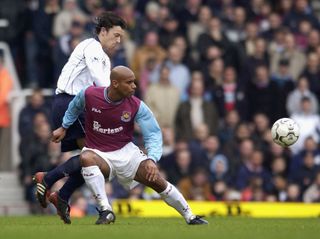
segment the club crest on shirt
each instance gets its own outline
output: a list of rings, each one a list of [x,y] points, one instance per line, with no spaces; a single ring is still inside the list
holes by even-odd
[[[124,122],[129,122],[131,119],[131,112],[125,111],[122,112],[121,120]]]

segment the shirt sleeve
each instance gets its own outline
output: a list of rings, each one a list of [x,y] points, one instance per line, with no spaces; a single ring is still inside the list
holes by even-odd
[[[148,157],[156,162],[160,160],[162,153],[162,135],[161,130],[152,112],[151,111],[143,101],[141,101],[139,109],[136,115],[135,120],[137,122],[141,129],[145,145],[145,149],[146,148],[148,153]]]
[[[100,53],[99,55],[99,51],[100,50],[95,47],[88,47],[84,52],[86,64],[88,68],[90,74],[95,84],[95,86],[105,87],[109,86],[110,82],[110,69],[109,62],[106,61]],[[104,68],[106,68],[108,72],[106,75]]]
[[[66,129],[70,127],[77,119],[80,114],[84,111],[85,105],[85,92],[86,88],[85,88],[78,93],[69,104],[68,108],[64,115],[62,125],[62,127]]]

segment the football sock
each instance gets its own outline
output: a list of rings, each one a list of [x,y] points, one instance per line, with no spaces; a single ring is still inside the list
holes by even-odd
[[[82,167],[82,174],[84,181],[85,179],[86,184],[91,191],[98,204],[101,211],[107,210],[111,210],[112,212],[112,208],[109,202],[106,194],[105,185],[105,179],[103,175],[98,166],[94,165],[96,166]]]
[[[59,194],[60,198],[67,202],[69,201],[69,199],[74,191],[85,183],[85,182],[82,176],[81,171],[79,171],[75,173],[70,175],[66,182],[59,191]]]
[[[77,155],[72,157],[68,160],[47,173],[44,178],[44,182],[46,183],[47,188],[51,188],[51,187],[54,183],[60,179],[75,173],[78,172],[80,173],[81,171],[80,159],[80,155]]]
[[[170,206],[174,208],[185,218],[186,222],[189,222],[193,217],[192,211],[191,210],[187,202],[183,196],[177,189],[177,188],[168,182],[167,188],[162,192],[160,194],[161,198]]]

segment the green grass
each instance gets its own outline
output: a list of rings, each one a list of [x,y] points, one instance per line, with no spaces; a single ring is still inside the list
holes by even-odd
[[[215,239],[230,239],[234,238],[239,239],[246,239],[250,238],[259,239],[307,239],[320,238],[320,219],[258,219],[237,217],[211,218],[207,218],[210,224],[203,226],[189,226],[184,223],[183,219],[179,218],[131,218],[118,217],[116,223],[112,225],[93,225],[96,219],[95,217],[87,217],[80,219],[73,219],[72,225],[65,225],[55,216],[31,216],[27,217],[0,217],[0,239],[17,239],[21,238],[32,239],[55,239],[66,238],[89,239],[150,239],[158,239],[162,238],[169,239],[174,239],[178,238],[187,239],[191,238],[202,239],[210,238]]]

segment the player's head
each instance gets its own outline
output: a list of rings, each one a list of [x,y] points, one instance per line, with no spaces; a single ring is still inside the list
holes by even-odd
[[[134,94],[135,92],[136,87],[135,80],[135,76],[132,70],[127,67],[123,66],[116,66],[118,67],[114,67],[111,71],[110,80],[111,78],[111,89],[118,95],[122,97],[120,98],[128,97]]]
[[[126,22],[120,17],[112,12],[103,12],[97,19],[95,31],[104,50],[105,51],[110,51],[114,50],[116,46],[120,43],[121,39],[121,38],[124,34],[124,30],[126,27]]]

